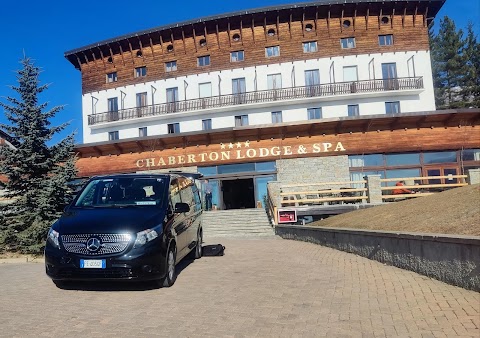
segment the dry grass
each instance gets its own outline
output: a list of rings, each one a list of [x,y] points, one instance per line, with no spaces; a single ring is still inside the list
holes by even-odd
[[[480,184],[453,189],[429,196],[410,199],[389,204],[342,214],[309,224],[313,226],[391,231],[459,235],[480,236]]]

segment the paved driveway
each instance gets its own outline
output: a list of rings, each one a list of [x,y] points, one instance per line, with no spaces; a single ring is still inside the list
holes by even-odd
[[[11,337],[43,336],[48,337],[272,337],[312,337],[317,336],[340,337],[392,337],[396,336],[429,337],[480,336],[480,294],[445,284],[416,274],[350,254],[308,243],[275,239],[248,240],[240,239],[221,239],[226,248],[226,255],[222,257],[207,257],[183,266],[175,285],[167,289],[149,289],[147,285],[140,286],[78,285],[82,290],[59,290],[45,275],[43,264],[5,264],[0,266],[0,336]]]

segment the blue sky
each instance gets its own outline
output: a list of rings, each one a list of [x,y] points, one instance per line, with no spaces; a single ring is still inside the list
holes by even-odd
[[[200,1],[184,0],[166,5],[165,1],[151,0],[127,0],[84,2],[74,2],[63,0],[32,0],[16,1],[8,0],[2,2],[0,17],[0,41],[2,45],[0,56],[0,100],[6,103],[4,97],[14,95],[9,85],[17,85],[15,71],[20,68],[20,60],[24,54],[34,60],[36,65],[42,68],[40,79],[42,84],[49,83],[50,87],[40,98],[42,102],[48,102],[50,108],[57,105],[66,105],[52,122],[56,125],[67,121],[71,122],[66,131],[54,138],[54,142],[72,132],[76,132],[76,143],[82,143],[81,106],[81,74],[64,57],[64,52],[110,38],[175,22],[234,11],[296,2],[293,0],[244,0],[240,2],[230,1]],[[438,28],[440,18],[447,15],[455,21],[457,27],[465,28],[469,20],[475,23],[476,34],[480,33],[480,0],[447,0],[437,17],[436,26]],[[0,113],[0,123],[7,123],[2,109]]]

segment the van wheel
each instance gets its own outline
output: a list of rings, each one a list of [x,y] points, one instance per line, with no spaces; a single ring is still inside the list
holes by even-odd
[[[176,259],[176,250],[174,247],[170,247],[168,251],[166,259],[166,275],[164,279],[163,278],[162,286],[164,287],[168,287],[172,286],[175,282],[177,276],[176,271],[175,261]]]
[[[202,257],[202,247],[203,237],[201,229],[200,229],[197,235],[196,244],[195,248],[188,254],[188,258],[194,260],[194,259],[198,259]]]

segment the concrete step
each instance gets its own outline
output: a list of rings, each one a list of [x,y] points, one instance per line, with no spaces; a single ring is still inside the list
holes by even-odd
[[[275,237],[274,231],[269,222],[267,215],[263,209],[241,209],[239,210],[220,210],[204,212],[202,221],[204,234],[204,238],[223,237],[260,237],[264,238],[269,237]]]

